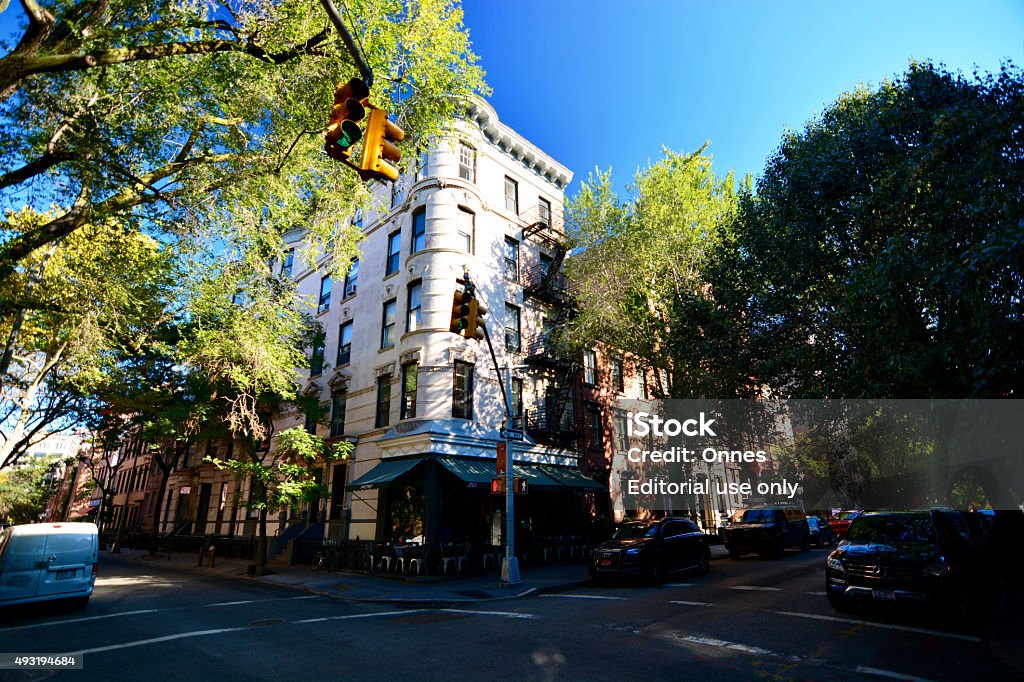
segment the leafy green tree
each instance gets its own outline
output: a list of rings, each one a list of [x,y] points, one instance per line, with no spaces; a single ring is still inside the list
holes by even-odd
[[[86,226],[113,218],[173,235],[219,223],[236,230],[244,224],[231,218],[234,211],[263,212],[258,228],[270,227],[272,236],[301,224],[324,244],[366,194],[357,175],[322,154],[323,136],[336,85],[360,73],[319,3],[312,0],[233,0],[219,4],[195,0],[157,0],[142,6],[131,0],[20,0],[28,22],[21,34],[6,37],[8,53],[0,59],[0,185],[9,206],[31,201],[63,207],[31,230],[12,230],[0,223],[0,279],[10,276],[31,253]],[[449,0],[348,0],[345,18],[375,76],[370,101],[391,111],[408,134],[410,151],[449,122],[458,99],[484,87],[456,2]]]
[[[4,305],[0,310],[0,337],[5,343],[0,380],[0,428],[0,468],[14,464],[35,443],[50,433],[75,422],[75,416],[88,407],[87,395],[115,366],[117,357],[138,352],[151,342],[150,331],[164,317],[172,275],[171,252],[148,236],[107,223],[89,226],[25,258],[25,269],[0,283]],[[51,217],[26,209],[8,215],[8,220],[26,234]]]
[[[1020,70],[1009,65],[996,74],[963,77],[928,63],[913,63],[900,79],[843,95],[801,131],[787,134],[757,184],[757,196],[745,202],[731,255],[721,265],[731,273],[734,299],[747,302],[739,311],[749,337],[746,347],[756,381],[783,397],[913,397],[926,398],[1012,397],[1021,394],[1024,365],[1019,349],[1024,343],[1024,272],[1024,135],[1024,80]]]
[[[55,467],[61,463],[57,457],[48,457],[30,458],[18,466],[0,472],[0,519],[10,518],[16,523],[34,523],[39,521],[52,487]]]
[[[724,375],[734,357],[721,351],[731,339],[721,333],[717,303],[706,278],[716,246],[728,237],[738,202],[733,176],[716,177],[705,147],[689,155],[665,151],[664,158],[637,174],[625,200],[618,198],[612,189],[610,172],[593,174],[567,206],[570,244],[577,250],[566,262],[576,308],[562,337],[584,347],[604,343],[631,355],[653,380],[656,396],[677,398],[717,396],[724,391]]]

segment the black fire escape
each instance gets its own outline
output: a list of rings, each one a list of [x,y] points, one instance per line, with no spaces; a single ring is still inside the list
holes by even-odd
[[[540,208],[522,216],[529,223],[523,230],[523,240],[534,242],[540,246],[541,259],[521,272],[524,295],[547,305],[553,313],[545,322],[543,329],[525,342],[524,349],[525,362],[546,373],[548,378],[548,391],[533,407],[524,411],[525,428],[536,441],[575,449],[582,430],[582,415],[578,415],[574,405],[573,390],[575,380],[580,370],[579,363],[559,342],[559,333],[572,309],[566,278],[561,269],[567,250],[565,246],[562,215],[551,215],[550,209]]]

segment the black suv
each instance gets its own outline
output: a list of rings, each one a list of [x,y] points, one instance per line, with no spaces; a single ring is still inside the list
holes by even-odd
[[[787,547],[799,547],[801,551],[808,551],[810,540],[809,526],[803,511],[795,508],[771,507],[767,508],[753,508],[734,512],[724,533],[724,544],[732,559],[738,559],[744,552],[761,552],[781,557]]]
[[[597,581],[605,578],[627,576],[645,577],[654,584],[660,584],[666,575],[685,570],[694,570],[701,574],[709,572],[710,552],[706,537],[691,519],[669,517],[656,520],[627,522],[621,525],[610,540],[596,546],[591,553],[589,570],[592,578]]]
[[[826,565],[826,593],[831,606],[841,611],[849,610],[854,604],[870,602],[885,604],[913,603],[951,608],[956,615],[968,617],[987,601],[986,591],[994,583],[983,575],[984,565],[963,513],[958,511],[927,510],[868,512],[860,515],[851,523],[844,542],[828,557]]]

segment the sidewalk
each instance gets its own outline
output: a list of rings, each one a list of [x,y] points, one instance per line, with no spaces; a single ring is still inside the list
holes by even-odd
[[[150,558],[145,550],[123,549],[119,554],[101,551],[101,561],[147,566],[155,571],[179,571],[256,581],[340,598],[352,601],[374,603],[427,604],[468,603],[512,599],[541,593],[563,591],[588,584],[590,580],[586,564],[582,562],[563,564],[532,565],[521,567],[521,582],[513,586],[500,586],[497,573],[468,576],[426,577],[369,575],[364,573],[313,571],[307,564],[285,567],[271,566],[272,574],[256,577],[248,576],[250,561],[239,559],[216,559],[214,568],[209,568],[207,561],[199,568],[197,555],[173,552]],[[711,545],[712,559],[720,559],[728,555],[722,545]]]

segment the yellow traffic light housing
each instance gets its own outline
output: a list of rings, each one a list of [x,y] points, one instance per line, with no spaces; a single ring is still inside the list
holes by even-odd
[[[461,288],[457,285],[453,298],[450,326],[450,332],[460,335],[462,335],[468,326],[468,318],[470,311],[470,302],[472,299],[472,293],[467,294],[465,288]],[[459,284],[463,284],[463,280],[456,280]]]
[[[363,135],[357,123],[365,117],[365,107],[368,102],[369,89],[364,81],[354,77],[344,84],[339,84],[336,89],[328,127],[325,136],[325,152],[333,159],[340,161],[348,161],[351,152],[351,148]]]
[[[387,179],[395,182],[399,176],[399,170],[396,164],[401,159],[401,153],[395,144],[404,139],[404,131],[388,119],[387,112],[381,109],[372,109],[369,114],[363,146],[360,168],[364,179],[376,178],[380,180]]]
[[[469,310],[466,327],[464,335],[467,339],[478,340],[484,340],[484,332],[477,327],[484,327],[484,320],[482,319],[487,313],[486,308],[474,297],[468,302]]]

